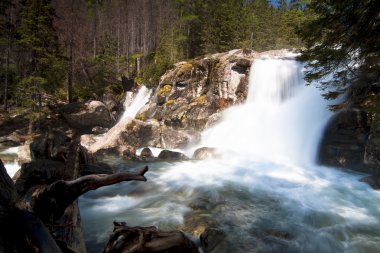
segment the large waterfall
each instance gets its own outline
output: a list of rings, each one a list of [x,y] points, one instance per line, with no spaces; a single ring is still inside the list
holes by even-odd
[[[204,133],[202,145],[216,147],[221,154],[220,158],[201,161],[190,161],[174,163],[151,163],[147,183],[116,185],[87,194],[79,200],[90,252],[97,252],[104,244],[111,229],[113,220],[123,220],[129,224],[142,226],[155,225],[162,229],[175,229],[189,223],[205,220],[224,231],[230,252],[256,252],[275,253],[279,252],[306,253],[380,253],[380,194],[357,180],[363,175],[318,166],[314,164],[316,150],[322,129],[330,114],[324,101],[315,87],[305,85],[302,79],[302,66],[288,55],[287,58],[264,58],[256,60],[252,66],[248,99],[245,104],[228,109],[223,115],[221,123]],[[130,164],[109,160],[121,170],[129,168]]]
[[[285,58],[274,59],[270,58],[263,58],[255,61],[251,68],[252,75],[250,77],[248,99],[244,105],[234,107],[224,113],[224,119],[222,123],[211,129],[204,134],[202,145],[216,147],[230,153],[224,155],[234,155],[230,152],[238,153],[244,156],[252,156],[257,159],[272,161],[284,161],[293,163],[308,162],[313,162],[320,133],[330,114],[327,108],[327,103],[320,95],[319,91],[312,87],[306,87],[303,78],[303,66],[293,59]]]

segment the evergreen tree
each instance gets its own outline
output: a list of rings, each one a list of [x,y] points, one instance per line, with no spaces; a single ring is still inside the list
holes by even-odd
[[[24,54],[24,60],[20,63],[23,70],[22,77],[19,83],[18,92],[22,102],[31,103],[39,108],[42,106],[42,93],[48,93],[53,94],[58,87],[62,85],[64,71],[64,67],[60,54],[58,40],[53,24],[54,17],[55,13],[50,0],[25,0],[22,7],[20,25],[18,30],[19,36],[18,43],[23,50]]]
[[[306,48],[302,53],[301,59],[307,63],[308,70],[306,74],[306,79],[310,82],[314,80],[324,80],[322,88],[334,86],[343,89],[348,85],[360,81],[365,81],[360,83],[375,85],[379,85],[380,71],[380,2],[376,0],[365,0],[359,1],[355,0],[337,1],[319,0],[317,1],[312,1],[309,7],[315,14],[315,18],[307,22],[302,29],[300,33],[306,44]],[[323,79],[329,76],[333,76],[331,80]]]

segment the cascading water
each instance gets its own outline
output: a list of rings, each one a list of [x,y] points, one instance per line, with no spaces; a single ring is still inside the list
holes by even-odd
[[[326,103],[314,87],[304,85],[302,78],[302,66],[292,59],[287,58],[277,59],[257,59],[252,66],[248,99],[244,105],[233,107],[226,111],[221,123],[203,134],[203,145],[216,147],[221,153],[221,158],[201,161],[190,161],[175,163],[151,163],[147,183],[127,183],[108,187],[87,194],[81,198],[80,203],[89,252],[99,252],[112,228],[112,220],[124,220],[130,225],[155,225],[162,229],[175,229],[185,223],[207,219],[225,232],[230,252],[344,253],[380,253],[380,194],[357,180],[363,175],[318,166],[314,164],[314,156],[322,128],[330,114]],[[108,160],[121,170],[127,169],[132,165],[113,160]]]
[[[313,161],[314,157],[320,133],[330,114],[327,108],[327,103],[320,95],[317,89],[306,87],[303,78],[303,66],[293,59],[286,58],[278,59],[265,58],[256,60],[252,66],[247,102],[241,106],[234,107],[224,113],[224,119],[222,123],[204,133],[202,145],[217,147],[230,155],[238,153],[244,156],[252,156],[258,159],[273,161],[284,161],[294,163]]]
[[[116,125],[111,128],[104,136],[99,139],[92,145],[88,148],[91,152],[95,152],[100,149],[108,146],[115,143],[116,140],[119,136],[120,132],[124,130],[127,125],[135,116],[141,108],[143,106],[148,102],[151,93],[152,92],[143,85],[139,90],[136,96],[128,107],[126,107],[124,112],[122,116]]]

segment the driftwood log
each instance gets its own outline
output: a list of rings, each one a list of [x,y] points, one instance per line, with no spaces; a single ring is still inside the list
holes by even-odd
[[[88,191],[96,189],[100,187],[126,181],[136,180],[137,181],[147,181],[144,175],[148,170],[147,166],[134,173],[130,172],[122,172],[109,175],[87,175],[70,181],[59,180],[49,185],[36,187],[32,192],[31,196],[17,196],[13,181],[9,176],[1,160],[0,161],[0,220],[1,224],[0,237],[0,252],[37,252],[41,253],[64,252],[73,252],[66,247],[61,241],[57,242],[46,225],[46,222],[53,223],[57,221],[63,214],[66,208],[81,195]],[[31,194],[29,190],[27,194]]]
[[[139,253],[143,252],[150,253],[156,252],[169,253],[197,253],[198,251],[197,246],[180,231],[172,231],[168,232],[160,231],[155,227],[129,227],[123,222],[114,222],[114,230],[103,252],[104,253]]]

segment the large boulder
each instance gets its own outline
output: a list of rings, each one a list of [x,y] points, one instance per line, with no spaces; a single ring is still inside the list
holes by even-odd
[[[368,167],[364,162],[365,149],[368,138],[369,129],[370,129],[366,112],[356,109],[348,109],[339,112],[335,115],[332,118],[328,123],[324,132],[319,148],[319,153],[318,158],[320,163],[324,165],[330,166],[347,168],[362,171],[368,171]]]
[[[67,121],[71,127],[86,132],[91,132],[94,127],[101,127],[108,128],[112,126],[115,122],[115,120],[106,106],[102,102],[98,101],[92,101],[86,104],[74,103],[66,106],[61,109],[61,112],[63,116]]]
[[[235,104],[244,102],[247,96],[248,88],[248,79],[250,67],[252,62],[259,54],[249,50],[233,50],[225,53],[215,54],[208,57],[187,62],[179,62],[162,76],[158,87],[155,93],[150,100],[149,105],[139,112],[138,118],[144,120],[151,119],[155,119],[174,129],[183,129],[201,131],[215,123],[220,117],[213,116],[226,108]]]
[[[228,249],[228,244],[226,241],[226,235],[223,230],[222,230],[218,228],[214,228],[210,227],[211,228],[206,228],[204,232],[201,234],[200,239],[201,246],[204,252],[207,253],[225,253],[230,252]]]
[[[52,160],[65,161],[71,139],[63,132],[59,130],[51,130],[35,138],[30,145],[30,155],[32,160],[41,159],[48,159]]]
[[[195,150],[193,155],[192,158],[193,159],[198,160],[202,160],[210,158],[214,158],[217,157],[216,150],[215,148],[207,147],[203,147]]]
[[[162,150],[158,156],[158,158],[167,161],[177,161],[188,160],[188,157],[182,153],[174,151],[167,150]]]
[[[371,128],[370,129],[367,143],[366,143],[364,159],[365,164],[366,164],[378,173],[380,173],[380,119],[380,112],[376,112],[378,113],[373,113],[372,118]]]

